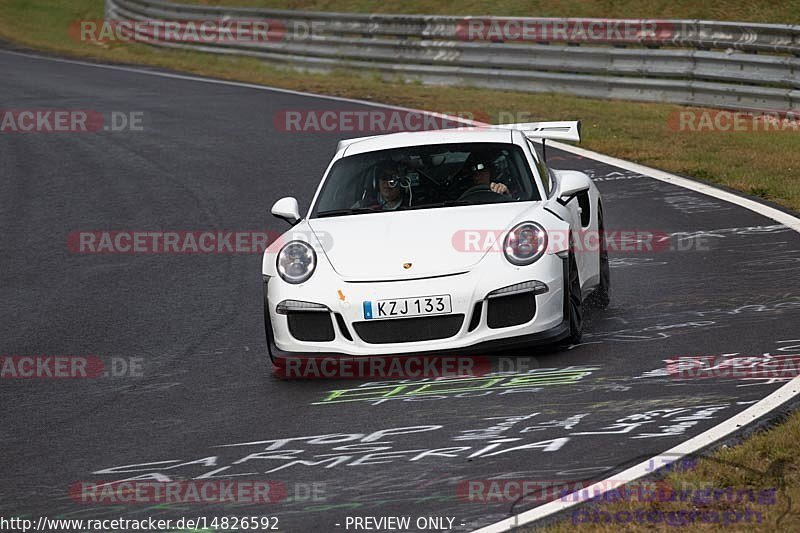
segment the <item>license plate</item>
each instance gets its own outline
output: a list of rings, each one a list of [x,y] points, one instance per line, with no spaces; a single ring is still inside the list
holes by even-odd
[[[447,314],[452,312],[451,301],[450,295],[436,295],[432,296],[380,300],[363,302],[363,313],[365,319],[383,319],[442,314]]]

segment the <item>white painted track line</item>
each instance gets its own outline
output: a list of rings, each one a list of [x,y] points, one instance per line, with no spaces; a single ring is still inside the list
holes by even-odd
[[[800,376],[793,379],[771,394],[745,410],[702,433],[664,452],[610,477],[556,500],[474,531],[473,533],[500,533],[536,521],[585,502],[587,498],[581,498],[579,493],[599,496],[626,484],[653,473],[653,465],[666,466],[715,442],[763,416],[800,394]]]

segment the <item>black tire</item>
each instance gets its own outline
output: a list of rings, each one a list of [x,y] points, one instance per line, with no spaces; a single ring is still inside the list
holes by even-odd
[[[583,303],[580,284],[579,274],[571,243],[568,262],[568,279],[566,295],[567,301],[567,317],[569,321],[569,334],[565,340],[568,344],[577,344],[581,341],[583,330]]]
[[[604,229],[602,208],[598,207],[598,231],[600,235],[599,241],[600,245],[599,263],[600,283],[587,300],[587,304],[591,307],[597,309],[606,309],[610,302],[610,273],[607,244]]]

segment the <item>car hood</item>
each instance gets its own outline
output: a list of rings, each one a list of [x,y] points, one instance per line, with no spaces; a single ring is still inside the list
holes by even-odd
[[[486,255],[485,239],[500,235],[533,208],[532,202],[509,203],[425,209],[386,213],[364,214],[325,218],[313,218],[308,221],[332,266],[345,279],[355,281],[401,280],[459,273],[469,271]]]

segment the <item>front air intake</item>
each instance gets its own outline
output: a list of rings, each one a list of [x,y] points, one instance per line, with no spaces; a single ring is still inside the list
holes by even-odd
[[[361,321],[352,323],[356,333],[365,343],[378,344],[426,341],[447,338],[456,335],[461,328],[464,320],[464,314],[452,314],[446,315],[399,319]]]
[[[536,311],[536,294],[531,291],[528,292],[518,293],[505,296],[494,297],[487,300],[487,323],[488,327],[494,329],[508,327],[523,324],[528,322],[534,318]]]
[[[299,341],[318,342],[326,342],[333,341],[335,336],[332,319],[330,313],[325,312],[305,311],[291,312],[287,314],[287,318],[289,331],[292,336]]]

